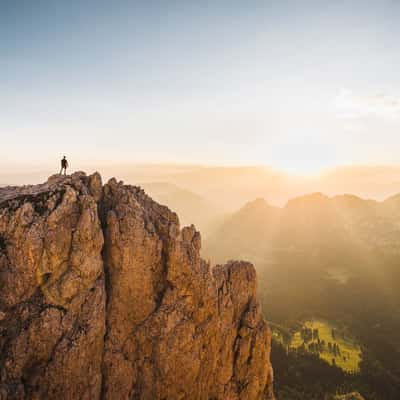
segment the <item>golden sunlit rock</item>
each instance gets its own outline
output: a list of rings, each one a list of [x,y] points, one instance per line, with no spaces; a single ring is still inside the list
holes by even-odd
[[[0,189],[0,399],[211,399],[272,399],[272,370],[270,362],[270,331],[262,316],[256,293],[256,275],[253,265],[243,262],[231,262],[213,268],[200,257],[201,237],[193,226],[180,229],[178,217],[166,207],[156,203],[138,187],[127,186],[113,179],[103,186],[99,175],[86,176],[83,172],[64,177],[53,176],[43,185]]]

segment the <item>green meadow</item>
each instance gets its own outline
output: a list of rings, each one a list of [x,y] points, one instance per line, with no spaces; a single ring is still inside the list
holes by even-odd
[[[359,345],[354,338],[344,328],[324,320],[308,320],[301,323],[296,330],[283,330],[277,325],[272,324],[273,336],[275,339],[292,349],[300,349],[317,354],[331,365],[335,364],[342,369],[348,372],[358,372],[361,359],[361,350]]]

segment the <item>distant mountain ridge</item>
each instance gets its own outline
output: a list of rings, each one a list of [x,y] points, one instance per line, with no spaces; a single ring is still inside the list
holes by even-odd
[[[140,186],[156,201],[167,206],[177,212],[180,217],[182,223],[186,225],[194,224],[202,232],[206,233],[218,220],[224,212],[220,206],[198,194],[168,182],[143,182]]]
[[[220,260],[234,257],[248,259],[257,262],[259,257],[267,256],[268,251],[281,249],[304,250],[321,246],[332,246],[345,248],[351,245],[368,251],[379,250],[393,254],[400,254],[400,195],[393,196],[381,202],[373,200],[365,200],[357,196],[347,194],[329,197],[321,193],[314,193],[290,199],[284,207],[275,207],[268,204],[264,199],[260,198],[248,203],[238,211],[229,216],[206,242],[205,251],[206,256]]]

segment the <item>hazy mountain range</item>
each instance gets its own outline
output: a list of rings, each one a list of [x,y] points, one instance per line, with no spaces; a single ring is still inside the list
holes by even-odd
[[[222,208],[211,201],[195,193],[177,186],[173,184],[165,182],[151,182],[147,183],[142,183],[141,187],[156,201],[167,206],[178,214],[182,226],[193,224],[205,234],[216,226],[223,219],[224,212]]]
[[[363,198],[371,198],[377,200],[382,200],[400,191],[400,166],[362,166],[342,167],[329,170],[313,176],[302,176],[291,174],[265,167],[232,167],[160,164],[113,164],[99,163],[95,165],[80,162],[76,163],[70,159],[71,170],[101,170],[105,180],[114,176],[118,176],[127,183],[141,185],[148,182],[167,183],[192,192],[200,196],[219,210],[231,212],[236,211],[246,203],[260,197],[264,198],[272,205],[284,205],[289,199],[314,192],[321,192],[331,196],[341,194],[350,193]],[[46,179],[51,173],[58,172],[58,163],[54,166],[40,167],[33,168],[29,166],[2,166],[0,174],[0,181],[12,184],[22,184],[35,183]]]
[[[312,176],[301,176],[293,175],[269,168],[263,167],[197,167],[185,166],[165,168],[145,167],[138,169],[127,169],[124,178],[126,182],[130,183],[152,181],[171,183],[197,194],[226,211],[235,211],[248,202],[260,197],[264,198],[272,205],[284,205],[289,199],[314,192],[320,192],[330,196],[349,193],[364,198],[371,198],[377,200],[382,200],[400,191],[400,166],[364,166],[344,167],[328,170],[318,175]]]
[[[206,242],[206,255],[219,261],[223,259],[236,258],[265,263],[267,259],[279,253],[301,251],[315,254],[323,248],[325,252],[329,250],[339,256],[338,252],[365,253],[379,250],[387,254],[400,254],[400,195],[394,195],[383,201],[365,200],[353,195],[341,195],[330,197],[320,193],[314,193],[292,199],[283,207],[272,206],[261,198],[248,203],[238,211],[230,215],[210,237]]]

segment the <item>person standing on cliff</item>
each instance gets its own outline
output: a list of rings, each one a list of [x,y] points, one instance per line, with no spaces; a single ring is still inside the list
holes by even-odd
[[[66,171],[69,165],[68,164],[68,160],[67,162],[66,156],[63,156],[62,160],[61,161],[61,165],[60,176],[64,170],[64,175],[66,175]]]

